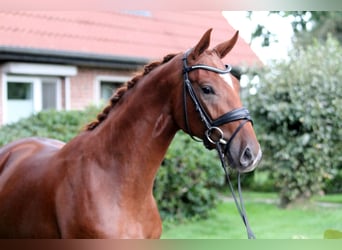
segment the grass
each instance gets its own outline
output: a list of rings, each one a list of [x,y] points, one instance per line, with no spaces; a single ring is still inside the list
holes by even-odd
[[[295,205],[290,208],[284,209],[279,208],[275,201],[276,194],[269,194],[247,193],[244,196],[246,202],[245,205],[250,224],[255,234],[257,239],[295,239],[299,238],[318,239],[322,239],[326,229],[334,229],[342,231],[342,204],[319,204],[313,201],[308,203]],[[194,239],[198,238],[213,239],[247,239],[246,231],[233,201],[226,201],[219,204],[217,208],[211,212],[210,218],[204,220],[190,221],[179,223],[165,222],[162,237],[164,239]],[[341,200],[342,195],[335,195],[327,198],[323,201],[332,201]],[[320,198],[318,202],[323,202]]]
[[[329,194],[331,195],[320,196],[316,196],[312,199],[315,201],[321,202],[334,203],[341,203],[342,205],[342,195],[340,194]]]

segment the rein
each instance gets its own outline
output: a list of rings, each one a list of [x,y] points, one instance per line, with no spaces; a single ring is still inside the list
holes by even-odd
[[[232,67],[229,65],[225,65],[225,69],[219,69],[211,66],[200,64],[188,66],[187,62],[187,58],[191,50],[188,50],[184,55],[182,59],[183,61],[183,76],[184,80],[183,95],[183,100],[184,118],[187,131],[193,140],[200,142],[201,141],[193,136],[189,123],[187,111],[187,95],[188,93],[195,106],[196,111],[198,112],[202,121],[206,127],[204,145],[209,149],[210,144],[214,144],[218,152],[222,167],[225,173],[226,178],[236,206],[246,228],[248,237],[250,239],[256,239],[249,225],[244,205],[241,188],[241,183],[240,172],[238,175],[238,188],[239,202],[236,196],[231,181],[229,177],[228,168],[225,157],[231,158],[229,149],[232,141],[238,133],[247,122],[251,122],[253,124],[251,117],[247,108],[243,107],[238,108],[226,113],[214,120],[212,120],[203,107],[196,94],[189,78],[188,73],[194,70],[202,69],[203,70],[211,71],[218,74],[224,74],[231,73]],[[242,121],[227,141],[224,137],[224,132],[218,127],[220,126],[232,122],[241,120]]]

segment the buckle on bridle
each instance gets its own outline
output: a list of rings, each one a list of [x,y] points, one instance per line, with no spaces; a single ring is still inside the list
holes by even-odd
[[[224,138],[224,134],[222,130],[218,127],[216,127],[214,126],[209,128],[205,131],[205,135],[208,141],[213,144],[219,143],[223,144],[227,144],[227,142]]]

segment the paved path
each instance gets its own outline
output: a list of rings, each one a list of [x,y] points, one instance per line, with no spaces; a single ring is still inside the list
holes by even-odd
[[[249,196],[247,198],[243,196],[244,202],[250,202],[250,201],[263,203],[270,204],[274,204],[279,205],[279,199],[277,198],[259,198],[261,197],[254,198]],[[308,201],[308,204],[311,204],[310,203],[321,207],[334,208],[342,208],[342,203],[327,202],[319,201]],[[234,202],[233,197],[232,199],[231,195],[223,195],[222,198],[223,202],[224,201]]]

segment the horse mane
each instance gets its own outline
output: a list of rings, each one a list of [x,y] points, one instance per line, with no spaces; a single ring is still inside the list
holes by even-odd
[[[93,130],[102,122],[108,117],[108,115],[112,109],[116,104],[128,90],[134,87],[143,77],[156,68],[160,65],[165,63],[169,61],[177,55],[175,54],[169,54],[164,57],[162,61],[158,61],[152,62],[144,66],[143,70],[142,71],[137,73],[133,78],[125,83],[119,88],[116,91],[111,97],[109,101],[109,103],[97,116],[95,121],[93,121],[86,125],[85,130],[89,131]]]

